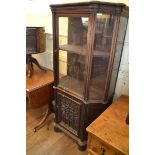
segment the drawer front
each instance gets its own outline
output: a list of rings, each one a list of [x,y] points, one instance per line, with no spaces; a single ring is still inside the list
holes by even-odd
[[[114,150],[108,146],[107,146],[100,141],[95,137],[94,136],[89,134],[88,137],[88,154],[91,155],[123,155],[123,154]]]
[[[81,103],[78,102],[67,96],[62,94],[63,93],[58,93],[57,96],[57,104],[56,106],[57,110],[57,114],[56,114],[58,119],[58,123],[66,129],[75,135],[78,136],[78,134],[80,123],[80,118],[81,114],[80,116],[81,110]]]

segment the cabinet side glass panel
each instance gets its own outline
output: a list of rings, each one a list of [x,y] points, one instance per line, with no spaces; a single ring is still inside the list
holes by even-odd
[[[104,99],[104,97],[105,91],[104,93],[106,81],[108,69],[109,60],[111,48],[113,32],[115,20],[115,16],[107,14],[97,14],[96,17],[95,29],[94,44],[94,48],[92,58],[92,66],[90,80],[89,99]]]
[[[87,46],[87,39],[88,21],[88,17],[59,17],[59,84],[58,86],[66,90],[71,91],[76,94],[82,97],[84,92],[84,81],[85,75],[84,77],[85,69],[85,60],[87,49],[86,44]]]
[[[116,48],[115,56],[113,66],[111,79],[110,84],[108,96],[109,99],[112,95],[114,95],[116,81],[117,79],[118,71],[118,69],[122,76],[123,69],[122,71],[122,67],[119,68],[120,63],[121,59],[121,55],[123,50],[123,47],[125,42],[124,38],[125,40],[126,31],[127,27],[128,19],[127,17],[120,17],[120,21],[118,34]],[[124,63],[123,61],[121,66],[123,66],[125,66]]]

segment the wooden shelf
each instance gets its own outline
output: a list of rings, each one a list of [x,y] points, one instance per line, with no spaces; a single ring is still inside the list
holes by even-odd
[[[103,37],[101,38],[112,38],[112,35],[103,35],[103,32],[101,31],[97,31],[96,30],[95,35],[99,35]]]
[[[110,55],[110,53],[109,52],[99,51],[94,51],[94,55],[92,56],[97,57],[109,57]]]
[[[84,88],[84,81],[73,78],[69,76],[65,76],[61,78],[59,83],[59,87],[60,87],[65,90],[70,92],[74,92],[72,93],[76,94],[81,97],[83,96]],[[104,87],[102,85],[100,81],[102,80],[103,82],[105,81],[105,77],[103,75],[99,75],[101,76],[98,76],[94,78],[93,77],[91,88],[90,86],[90,91],[91,99],[96,99],[98,96],[101,97],[103,96],[103,91]]]
[[[60,50],[64,50],[69,52],[82,55],[86,55],[86,47],[82,46],[67,44],[65,45],[60,45],[59,48]]]
[[[69,76],[65,76],[61,78],[59,83],[59,87],[61,87],[65,90],[69,91],[74,92],[80,96],[84,95],[83,94],[84,88],[84,81],[79,80],[71,77]]]
[[[85,47],[87,46],[83,46],[75,45],[67,44],[65,45],[61,45],[60,44],[59,49],[62,50],[73,53],[81,55],[86,55],[87,48]],[[110,52],[98,51],[95,50],[93,54],[94,57],[109,57],[110,54],[108,53]]]

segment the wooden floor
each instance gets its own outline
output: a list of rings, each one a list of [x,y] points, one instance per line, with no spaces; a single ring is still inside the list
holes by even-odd
[[[38,131],[35,133],[33,132],[33,128],[40,120],[44,114],[45,109],[46,111],[46,106],[43,107],[38,109],[31,109],[27,107],[26,118],[26,154],[29,155],[87,155],[87,151],[79,151],[77,147],[77,145],[73,140],[63,133],[58,133],[54,132],[53,127],[53,114],[48,118],[47,122],[44,127],[43,127]]]

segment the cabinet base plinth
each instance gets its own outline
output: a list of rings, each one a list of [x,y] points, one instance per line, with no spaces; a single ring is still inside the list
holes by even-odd
[[[54,126],[54,131],[58,133],[58,132],[62,132],[58,127]]]
[[[83,145],[78,144],[78,149],[81,151],[85,151],[87,147],[87,144]]]

